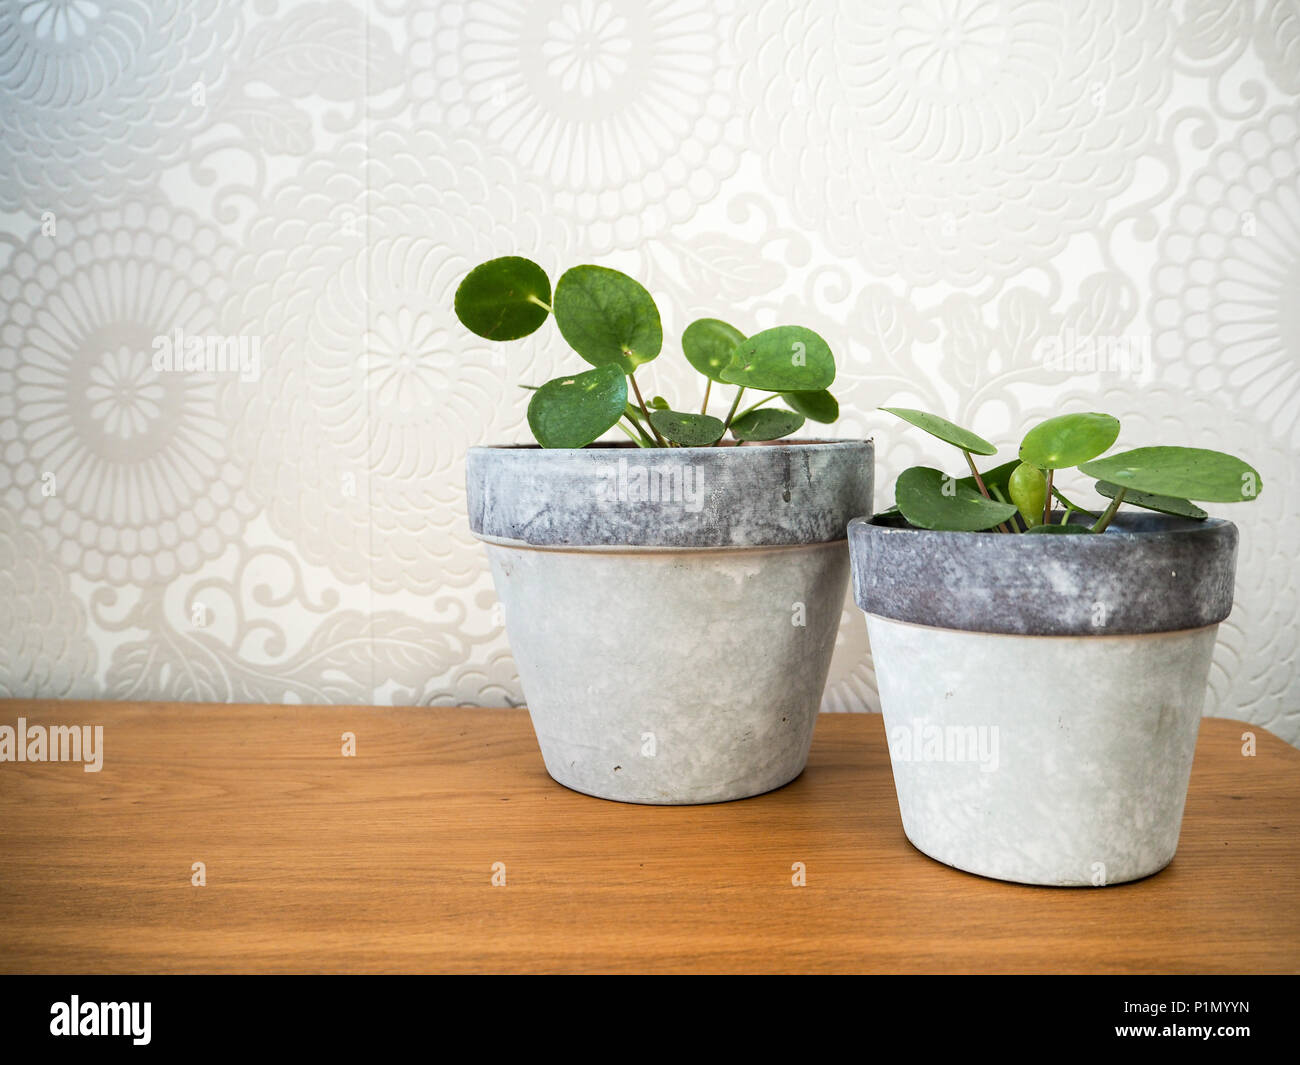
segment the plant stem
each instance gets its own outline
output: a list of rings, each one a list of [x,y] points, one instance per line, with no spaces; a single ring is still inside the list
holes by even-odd
[[[645,431],[639,422],[629,414],[625,412],[624,417],[635,429],[638,435],[634,437],[640,446],[645,447],[651,447],[655,446],[654,441]],[[617,424],[627,432],[627,428],[620,420]]]
[[[532,294],[526,297],[528,301],[536,305],[545,309],[549,313],[553,313],[552,307]]]
[[[1005,523],[1008,527],[1008,531],[1012,533],[1018,533],[1022,531],[1018,523],[1019,513],[1012,515],[1009,521]],[[990,485],[989,489],[998,502],[1006,504],[1007,500],[999,488],[995,485]]]
[[[648,442],[649,438],[642,436],[635,435],[621,419],[615,424],[640,448],[645,448],[654,446],[652,442]]]
[[[740,413],[737,417],[743,417],[753,411],[779,397],[780,393],[772,393],[762,400],[750,406]]]
[[[1054,469],[1049,468],[1046,472],[1046,489],[1043,518],[1043,525],[1050,524],[1050,516],[1053,493],[1053,481]]]
[[[1056,488],[1052,488],[1051,494],[1055,496],[1067,509],[1079,512],[1096,521],[1099,515],[1088,510],[1073,503],[1069,500]]]
[[[979,489],[984,497],[991,500],[989,492],[973,460],[973,458],[969,450],[962,448],[962,452],[965,457],[974,479]],[[1011,532],[1004,521],[997,526],[998,531],[1005,533]]]
[[[711,392],[712,379],[710,378],[706,378],[706,389],[701,409],[701,414],[706,416]]]
[[[973,460],[973,457],[968,449],[961,449],[971,471],[976,484],[983,496],[987,499],[991,499],[989,492]]]
[[[640,408],[650,429],[660,446],[667,447],[667,443],[654,426],[650,419],[649,412],[633,373],[629,373],[628,378],[631,383],[637,399]]]
[[[730,426],[738,408],[742,397],[745,391],[745,386],[740,386],[734,400],[729,412],[724,422],[723,431],[724,437],[727,430]],[[718,446],[721,442],[721,436],[718,441],[712,446]]]
[[[1095,533],[1104,532],[1111,522],[1124,498],[1126,489],[1120,488],[1105,511],[1090,530]]]
[[[626,403],[623,416],[644,436],[653,443],[653,439],[649,435],[648,431],[642,421],[642,414],[640,410],[630,402]]]

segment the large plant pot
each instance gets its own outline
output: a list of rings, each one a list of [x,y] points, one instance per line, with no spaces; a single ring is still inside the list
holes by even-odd
[[[1231,611],[1238,530],[1222,519],[1199,522],[1145,514],[1121,514],[1105,535],[1087,538],[920,531],[858,518],[849,527],[855,598],[865,612],[904,830],[915,847],[943,863],[984,876],[1042,885],[1106,885],[1137,879],[1161,870],[1175,854],[1218,623]]]
[[[873,450],[871,442],[788,442],[742,447],[643,449],[617,446],[567,450],[514,447],[473,448],[466,459],[470,528],[486,545],[509,639],[545,765],[552,778],[573,789],[602,798],[649,804],[709,803],[744,798],[782,786],[804,770],[848,582],[847,524],[871,504]]]

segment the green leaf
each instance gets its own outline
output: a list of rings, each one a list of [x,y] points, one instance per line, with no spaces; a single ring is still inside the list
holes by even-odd
[[[982,471],[981,475],[986,487],[994,498],[1000,493],[1004,502],[1010,499],[1009,486],[1009,480],[1012,473],[1021,464],[1017,458],[986,471]],[[973,476],[967,476],[960,479],[959,483],[967,486],[978,491],[978,487]]]
[[[697,371],[716,382],[723,382],[722,372],[730,362],[736,347],[745,340],[744,334],[729,324],[717,319],[706,318],[693,321],[682,334],[682,348],[687,359]]]
[[[839,405],[834,396],[825,389],[813,391],[796,391],[782,393],[782,400],[793,410],[801,414],[809,420],[825,424],[833,423],[839,416]]]
[[[1008,483],[1010,499],[1017,507],[1027,527],[1032,528],[1043,524],[1043,517],[1047,499],[1047,485],[1045,475],[1035,466],[1021,462],[1013,472]]]
[[[556,286],[553,310],[557,325],[566,342],[585,360],[595,366],[617,365],[626,373],[632,373],[636,367],[657,357],[662,347],[662,329],[659,312],[649,292],[635,280],[618,271],[597,266],[585,265],[572,268],[563,274]]]
[[[814,391],[826,388],[833,382],[835,375],[834,358],[825,340],[811,330],[800,326],[780,326],[759,333],[745,340],[735,348],[731,362],[722,370],[721,381],[770,392]]]
[[[800,413],[770,408],[760,408],[749,412],[734,420],[730,427],[733,438],[742,441],[767,441],[782,438],[798,430],[804,423],[804,417]]]
[[[724,435],[724,423],[716,417],[697,413],[682,413],[669,410],[653,410],[650,415],[651,424],[667,441],[686,447],[704,447],[717,442]]]
[[[1080,465],[1082,473],[1125,489],[1153,495],[1208,502],[1239,502],[1253,500],[1262,489],[1262,480],[1255,469],[1236,457],[1208,449],[1177,447],[1148,447],[1131,450]]]
[[[881,410],[892,414],[947,443],[979,455],[992,455],[996,453],[996,447],[983,438],[937,415],[909,408],[882,408]]]
[[[1150,510],[1166,514],[1200,520],[1209,517],[1206,511],[1187,500],[1169,496],[1146,493],[1126,488],[1123,503],[1129,503]],[[1094,487],[1099,494],[1113,499],[1119,490],[1119,486],[1105,481],[1097,481]]]
[[[575,375],[552,379],[537,389],[529,403],[527,414],[529,424],[538,442],[545,448],[581,448],[594,441],[618,422],[627,403],[627,380],[622,370],[613,364]]]
[[[920,528],[949,531],[978,531],[991,528],[1005,521],[1016,513],[1016,506],[986,499],[975,489],[964,485],[939,470],[927,467],[913,467],[904,471],[897,480],[895,491],[897,505],[909,523]]]
[[[670,405],[664,397],[655,394],[652,398],[649,404],[650,410],[671,410]]]
[[[522,338],[536,331],[545,321],[549,313],[546,307],[551,301],[551,288],[545,270],[527,258],[511,256],[494,259],[475,267],[460,283],[454,297],[454,309],[459,320],[474,333],[489,340],[506,341]]]
[[[1030,430],[1022,440],[1019,454],[1022,461],[1043,469],[1059,469],[1077,466],[1102,454],[1113,445],[1120,431],[1120,422],[1110,415],[1095,413],[1078,413],[1058,416],[1045,420]]]
[[[1040,524],[1027,529],[1025,534],[1054,535],[1094,535],[1088,526],[1076,524],[1052,524]]]

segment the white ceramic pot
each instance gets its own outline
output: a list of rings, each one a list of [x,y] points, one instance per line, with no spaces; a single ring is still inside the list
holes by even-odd
[[[617,446],[566,451],[531,448],[473,448],[467,464],[471,526],[486,546],[514,657],[547,771],[560,783],[593,796],[645,804],[709,803],[749,797],[786,784],[804,769],[849,579],[846,524],[871,493],[872,450],[870,442],[787,442],[761,446],[641,450]]]
[[[866,617],[904,831],[915,847],[943,863],[981,875],[1030,884],[1100,886],[1134,880],[1164,868],[1174,858],[1218,623],[1230,611],[1237,538],[1235,526],[1223,521],[1192,522],[1146,514],[1124,516],[1101,538],[927,532],[856,520],[850,528],[856,598]]]

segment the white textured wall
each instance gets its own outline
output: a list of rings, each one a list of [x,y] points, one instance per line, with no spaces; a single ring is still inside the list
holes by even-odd
[[[1256,505],[1218,509],[1243,525],[1238,605],[1222,633],[1208,711],[1253,720],[1298,741],[1296,448],[1300,421],[1300,4],[1289,2],[1086,0],[753,3],[597,0],[387,3],[159,0],[0,0],[0,694],[275,701],[501,703],[521,698],[482,556],[466,530],[461,459],[470,443],[526,439],[523,383],[582,367],[551,330],[506,349],[467,336],[450,314],[452,288],[468,267],[492,254],[528,253],[552,271],[591,260],[633,272],[658,296],[670,339],[696,315],[719,314],[746,330],[794,320],[818,328],[839,354],[840,435],[876,434],[882,501],[902,466],[946,456],[873,408],[890,403],[934,408],[1009,446],[1026,423],[1062,409],[1106,409],[1124,418],[1122,444],[1187,443],[1239,451],[1261,468],[1267,488]],[[260,338],[261,376],[155,372],[151,342],[179,328],[188,334]],[[862,618],[847,611],[825,704],[834,710],[876,707]],[[1111,337],[1151,356],[1145,372],[1083,372],[1043,362],[1045,340]],[[696,385],[673,346],[641,375],[670,397]]]

